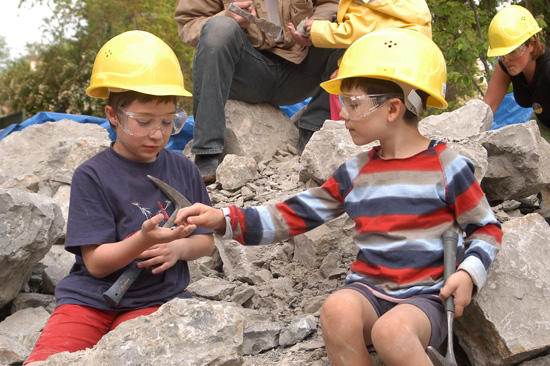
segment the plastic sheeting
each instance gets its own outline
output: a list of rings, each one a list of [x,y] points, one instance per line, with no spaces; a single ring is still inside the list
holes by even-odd
[[[513,93],[508,93],[510,94],[506,94],[493,117],[493,122],[490,129],[492,130],[500,128],[504,126],[513,124],[522,123],[526,122],[530,120],[533,113],[533,108],[524,108],[518,105],[515,100]]]

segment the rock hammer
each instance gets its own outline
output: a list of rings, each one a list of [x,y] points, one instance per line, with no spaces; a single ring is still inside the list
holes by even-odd
[[[434,366],[457,366],[457,365],[454,353],[453,342],[454,301],[454,296],[450,295],[445,301],[445,306],[447,317],[447,352],[444,358],[436,349],[431,346],[428,346],[427,353]],[[454,231],[448,230],[443,233],[442,237],[444,248],[444,282],[456,271],[456,261],[458,238],[458,234]]]
[[[124,272],[119,277],[108,290],[103,293],[103,297],[108,301],[111,306],[117,307],[124,295],[140,274],[143,269],[137,267],[138,260],[134,260]],[[173,226],[175,219],[180,208],[186,207],[191,205],[188,199],[182,194],[174,188],[163,181],[150,175],[146,175],[153,183],[174,203],[175,207],[173,212],[163,226],[169,228]]]

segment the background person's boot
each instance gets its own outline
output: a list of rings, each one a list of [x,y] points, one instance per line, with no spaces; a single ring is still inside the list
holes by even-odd
[[[195,155],[194,162],[196,166],[197,166],[205,184],[210,184],[216,182],[216,170],[219,164],[220,154],[202,154],[200,155]]]
[[[299,128],[298,149],[300,155],[303,151],[306,145],[312,136],[315,131]]]

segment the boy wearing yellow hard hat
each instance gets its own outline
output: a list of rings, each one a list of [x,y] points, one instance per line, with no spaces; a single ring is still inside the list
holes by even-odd
[[[495,113],[508,90],[510,83],[512,84],[515,101],[521,106],[527,108],[532,107],[538,120],[543,124],[542,128],[548,128],[550,133],[550,70],[550,50],[546,49],[544,43],[538,38],[542,30],[531,13],[526,9],[518,5],[510,5],[499,11],[492,20],[489,27],[489,48],[487,53],[489,57],[498,57],[498,62],[489,82],[487,91],[483,99]]]
[[[183,155],[164,149],[171,135],[180,131],[186,119],[186,113],[177,109],[179,98],[192,96],[184,87],[183,75],[176,55],[164,41],[150,33],[141,31],[129,31],[112,38],[99,51],[96,57],[87,94],[92,97],[107,98],[105,112],[118,137],[111,146],[77,167],[72,180],[65,248],[76,256],[70,274],[56,285],[56,306],[25,365],[35,364],[53,354],[67,351],[72,352],[92,347],[108,332],[124,321],[156,311],[160,305],[176,297],[185,298],[191,295],[185,290],[190,280],[187,261],[209,254],[213,249],[213,238],[210,230],[191,227],[172,230],[160,226],[176,205],[148,179],[147,174],[161,179],[181,192],[192,202],[211,204],[203,182],[196,166]],[[137,267],[144,268],[116,307],[102,295],[135,259],[141,260]]]
[[[442,299],[453,295],[457,317],[470,301],[474,288],[481,288],[486,282],[488,269],[501,243],[502,231],[475,177],[471,161],[451,150],[445,143],[425,138],[418,131],[419,116],[427,105],[445,109],[446,66],[443,55],[435,43],[420,32],[404,29],[387,29],[373,32],[360,38],[347,49],[342,59],[339,76],[320,85],[329,93],[338,95],[341,106],[341,117],[355,144],[362,145],[378,140],[380,145],[348,160],[320,187],[312,188],[280,203],[259,207],[239,208],[234,206],[218,209],[199,204],[180,210],[175,223],[209,228],[248,245],[267,244],[306,232],[345,213],[355,222],[355,239],[358,249],[356,260],[352,263],[344,287],[329,296],[323,305],[320,319],[329,360],[332,365],[372,365],[367,346],[372,345],[386,366],[432,365],[424,349],[429,346],[438,347],[446,337],[446,317]],[[459,233],[457,271],[444,283],[442,233],[449,231]]]

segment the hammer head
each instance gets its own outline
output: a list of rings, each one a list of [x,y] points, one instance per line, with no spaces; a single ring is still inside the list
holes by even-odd
[[[427,350],[426,350],[431,362],[435,366],[457,366],[457,364],[455,360],[448,355],[446,356],[448,357],[443,357],[436,349],[431,346],[428,346]]]
[[[191,206],[190,201],[182,194],[177,190],[163,181],[159,179],[149,175],[146,176],[156,184],[162,192],[175,204],[174,212],[172,214],[163,226],[164,227],[172,227],[176,218],[178,210],[181,208]]]

